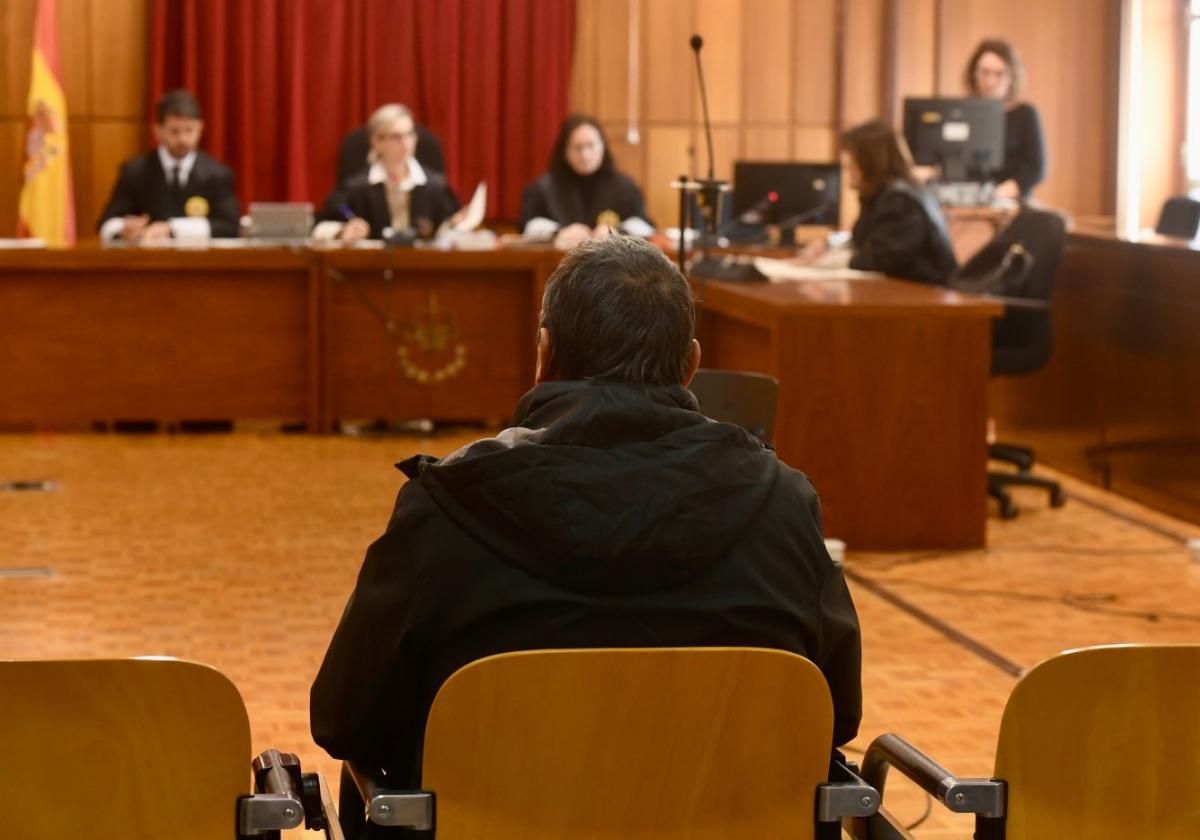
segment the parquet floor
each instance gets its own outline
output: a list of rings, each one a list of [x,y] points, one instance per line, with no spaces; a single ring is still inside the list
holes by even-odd
[[[49,575],[0,578],[0,658],[172,655],[211,663],[238,684],[247,704],[256,750],[270,746],[295,751],[337,783],[337,767],[311,744],[307,724],[307,690],[350,590],[365,547],[383,529],[402,478],[390,465],[415,450],[444,455],[480,433],[468,430],[430,438],[350,439],[247,433],[208,436],[0,435],[0,481],[46,479],[59,483],[54,493],[0,493],[0,569],[46,567]],[[1190,561],[1182,540],[1200,535],[1199,529],[1068,479],[1072,501],[1062,510],[1049,510],[1037,495],[1018,496],[1024,511],[1016,521],[989,523],[988,550],[948,554],[848,554],[847,568],[864,628],[865,710],[859,749],[880,732],[899,731],[960,775],[989,775],[1001,711],[1019,668],[1026,668],[1062,649],[1095,643],[1200,640],[1200,563]],[[969,838],[970,822],[937,810],[916,832],[918,837]],[[888,799],[902,818],[915,821],[924,809],[924,796],[896,782]],[[930,616],[991,653],[988,659],[923,617]]]

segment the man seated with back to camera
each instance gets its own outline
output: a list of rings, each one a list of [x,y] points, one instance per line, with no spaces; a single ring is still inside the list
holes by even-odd
[[[819,665],[831,689],[835,714],[833,748],[855,737],[861,714],[859,626],[846,583],[824,548],[817,495],[805,475],[779,461],[772,449],[738,426],[706,419],[686,386],[700,363],[692,293],[685,279],[658,248],[631,236],[586,241],[567,254],[546,285],[537,338],[535,385],[516,406],[514,426],[441,459],[417,455],[397,465],[410,480],[401,488],[386,532],[372,544],[310,694],[313,738],[333,756],[383,769],[399,788],[420,785],[423,727],[436,690],[455,670],[484,656],[523,649],[658,646],[754,646],[795,651]],[[353,783],[343,777],[343,818],[362,819]]]

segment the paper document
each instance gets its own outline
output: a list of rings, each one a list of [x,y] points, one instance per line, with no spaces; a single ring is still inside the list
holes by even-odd
[[[473,231],[481,225],[485,217],[487,200],[487,190],[485,182],[480,182],[467,206],[466,211],[461,218],[451,229],[457,232]]]
[[[820,280],[875,279],[881,279],[884,275],[877,272],[862,271],[843,267],[822,267],[798,264],[791,261],[759,257],[754,259],[754,267],[772,282]]]
[[[0,238],[0,249],[18,249],[22,250],[35,249],[45,249],[47,246],[45,240],[38,238]]]

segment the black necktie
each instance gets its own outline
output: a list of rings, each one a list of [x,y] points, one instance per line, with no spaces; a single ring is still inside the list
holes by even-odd
[[[182,200],[183,186],[181,179],[181,166],[177,164],[172,168],[169,186],[173,197],[177,202]]]

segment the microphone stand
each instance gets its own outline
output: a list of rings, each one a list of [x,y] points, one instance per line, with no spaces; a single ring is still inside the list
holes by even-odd
[[[681,240],[686,236],[683,216],[688,215],[683,212],[685,203],[690,203],[688,192],[696,192],[703,222],[703,227],[700,236],[701,259],[692,264],[691,275],[699,277],[719,276],[721,260],[711,257],[709,251],[718,244],[717,230],[720,221],[723,194],[729,190],[729,182],[715,178],[712,132],[700,51],[703,44],[701,36],[693,35],[689,42],[694,52],[702,103],[708,158],[708,177],[692,181],[685,178],[673,185],[681,189],[681,223],[680,232]]]

